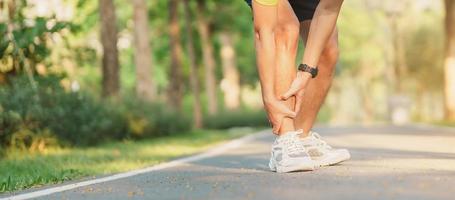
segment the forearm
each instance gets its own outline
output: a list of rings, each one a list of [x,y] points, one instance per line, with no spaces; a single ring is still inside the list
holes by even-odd
[[[336,25],[336,23],[341,7],[343,0],[321,0],[315,12],[310,28],[307,42],[305,47],[305,51],[301,62],[311,66],[315,66],[318,64],[320,56]]]

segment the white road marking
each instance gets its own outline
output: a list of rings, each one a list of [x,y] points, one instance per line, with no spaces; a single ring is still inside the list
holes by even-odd
[[[97,179],[89,180],[61,186],[53,187],[45,189],[32,192],[15,195],[8,197],[0,198],[0,200],[21,200],[35,198],[69,190],[90,185],[106,182],[129,177],[150,172],[173,167],[186,163],[192,162],[215,156],[225,152],[231,149],[238,147],[248,141],[252,140],[261,136],[266,133],[270,132],[270,130],[266,130],[260,132],[242,137],[231,141],[220,146],[214,148],[206,152],[183,158],[164,163],[149,167],[113,175]]]

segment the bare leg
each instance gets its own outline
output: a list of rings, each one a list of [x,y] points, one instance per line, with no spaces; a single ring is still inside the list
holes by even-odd
[[[302,138],[303,137],[307,136],[314,123],[321,106],[322,105],[329,90],[332,82],[335,66],[338,59],[339,52],[338,47],[338,33],[336,28],[335,28],[324,48],[320,57],[318,65],[319,69],[319,73],[317,77],[311,80],[308,85],[303,96],[303,101],[301,108],[296,117],[294,121],[296,129],[303,129],[304,134],[302,134]],[[305,21],[301,23],[301,35],[304,42],[307,40],[311,21]]]
[[[275,44],[276,42],[276,55],[275,78],[275,94],[279,95],[287,91],[296,74],[295,63],[298,45],[299,29],[299,22],[292,9],[292,8],[287,0],[278,0],[278,25],[276,31]],[[281,125],[281,129],[279,130],[279,134],[295,130],[293,118],[284,118]],[[294,110],[295,100],[294,98],[290,98],[285,102],[289,109]]]
[[[275,33],[277,26],[278,15],[277,17],[278,10],[277,6],[265,6],[253,1],[254,28],[255,30],[255,42],[257,66],[260,80],[264,104],[270,121],[272,122],[273,128],[273,132],[277,134],[281,133],[281,126],[283,121],[288,117],[295,117],[296,113],[291,110],[283,101],[278,100],[274,87],[275,79],[276,54]]]

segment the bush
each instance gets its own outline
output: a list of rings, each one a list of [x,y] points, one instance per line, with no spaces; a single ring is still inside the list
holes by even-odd
[[[0,144],[3,149],[9,147],[32,150],[41,150],[45,145],[78,146],[95,145],[108,140],[118,140],[128,138],[139,138],[163,136],[185,131],[191,128],[189,120],[161,104],[151,104],[135,100],[110,102],[97,100],[89,95],[79,92],[68,92],[63,89],[60,84],[61,77],[53,76],[36,77],[38,85],[37,90],[33,90],[26,78],[18,77],[11,80],[11,85],[0,87]]]
[[[0,123],[2,128],[0,137],[3,146],[8,146],[12,144],[12,140],[18,135],[28,135],[21,137],[24,144],[20,146],[31,146],[34,137],[43,132],[48,132],[49,137],[56,137],[60,145],[92,145],[110,139],[119,139],[125,137],[127,127],[118,113],[99,103],[89,96],[82,93],[74,92],[66,92],[60,85],[60,77],[54,76],[47,77],[36,77],[38,85],[35,91],[24,77],[13,78],[10,85],[0,89],[0,104],[3,110],[0,115]]]
[[[239,110],[236,111],[223,112],[215,116],[211,116],[205,117],[205,122],[204,120],[205,127],[213,129],[225,129],[235,127],[264,127],[269,126],[265,111],[261,110]]]
[[[153,137],[164,136],[181,132],[187,131],[191,128],[191,124],[189,118],[182,114],[180,114],[174,110],[170,109],[169,107],[164,104],[160,103],[148,103],[135,99],[131,99],[123,103],[120,111],[125,117],[128,124],[129,133],[132,138],[138,138]]]

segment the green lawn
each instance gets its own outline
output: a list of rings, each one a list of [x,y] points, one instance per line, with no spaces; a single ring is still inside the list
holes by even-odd
[[[455,127],[455,122],[447,121],[439,121],[434,123],[437,125],[451,127]]]
[[[149,166],[177,157],[196,153],[204,150],[220,142],[257,131],[259,129],[233,129],[224,131],[214,130],[199,130],[184,134],[174,136],[138,141],[129,141],[109,143],[95,147],[87,148],[71,148],[49,149],[46,153],[35,154],[16,152],[9,153],[6,157],[0,160],[0,193],[24,189],[33,187],[91,176],[116,173]]]

